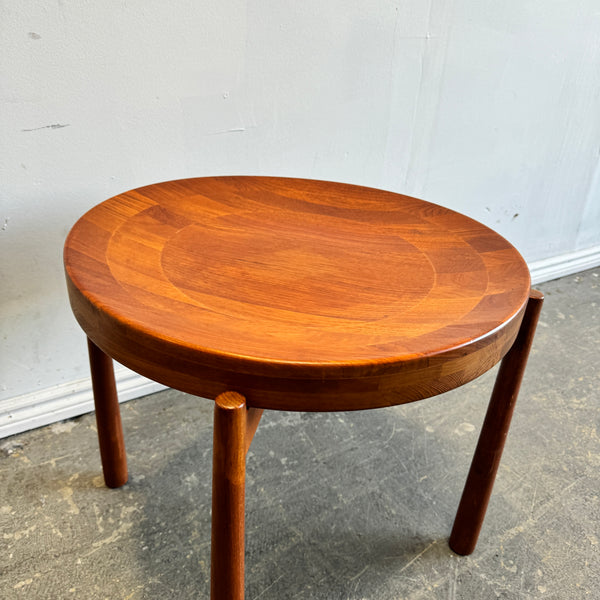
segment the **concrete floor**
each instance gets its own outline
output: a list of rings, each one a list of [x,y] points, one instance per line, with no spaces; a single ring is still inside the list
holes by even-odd
[[[447,540],[493,381],[493,372],[454,392],[414,404],[366,412],[325,414],[265,413],[248,456],[246,599],[455,599],[532,598],[557,599],[600,598],[600,462],[599,331],[600,273],[599,269],[540,285],[547,299],[478,549],[469,557],[458,557],[448,549]],[[212,402],[168,391],[122,405],[131,479],[125,487],[112,491],[103,486],[92,414],[0,441],[0,598],[76,599],[209,598]]]

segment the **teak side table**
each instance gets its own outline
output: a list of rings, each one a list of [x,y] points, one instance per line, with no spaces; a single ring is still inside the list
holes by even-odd
[[[528,268],[519,253],[503,238],[480,223],[446,208],[391,192],[331,182],[267,177],[214,177],[167,182],[136,189],[107,200],[86,213],[71,230],[65,245],[65,263],[71,307],[88,340],[102,463],[106,485],[117,488],[127,482],[127,465],[111,358],[143,375],[184,392],[215,399],[213,461],[211,592],[212,600],[241,600],[244,596],[244,504],[246,455],[263,410],[338,411],[378,408],[420,400],[463,385],[502,361],[449,542],[455,552],[467,555],[475,549],[544,297],[531,288]]]

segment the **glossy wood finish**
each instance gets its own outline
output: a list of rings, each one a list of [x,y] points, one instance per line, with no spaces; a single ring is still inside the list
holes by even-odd
[[[88,339],[88,348],[94,396],[96,420],[103,472],[106,485],[111,488],[116,488],[125,484],[128,479],[127,460],[116,388],[112,359],[99,349],[92,341]]]
[[[245,399],[235,392],[227,392],[216,397],[214,413],[212,506],[211,581],[211,600],[244,600],[244,567],[245,473],[247,414]]]
[[[493,366],[509,349],[517,334],[529,294],[529,274],[523,259],[507,241],[483,225],[440,206],[393,193],[337,183],[261,177],[226,177],[184,180],[154,185],[124,193],[93,208],[73,227],[65,246],[65,261],[70,298],[75,315],[90,338],[109,355],[143,375],[189,393],[213,398],[230,389],[242,393],[251,407],[291,410],[351,410],[398,404],[428,397],[464,384]]]
[[[467,555],[473,552],[482,526],[495,479],[530,350],[543,301],[543,294],[536,290],[532,290],[525,315],[516,341],[501,363],[478,443],[456,516],[449,542],[451,548],[458,554]]]
[[[383,191],[335,183],[274,178],[225,177],[175,181],[137,189],[108,200],[85,214],[72,229],[65,245],[65,263],[70,300],[75,316],[90,339],[90,354],[102,458],[107,486],[116,487],[128,479],[110,356],[138,372],[174,388],[215,399],[214,428],[211,593],[212,600],[241,600],[244,596],[244,508],[246,455],[264,408],[309,411],[352,410],[400,404],[432,396],[468,382],[504,358],[452,534],[451,545],[458,553],[469,553],[475,545],[490,494],[541,305],[541,294],[530,291],[529,273],[523,259],[508,242],[484,226],[455,212],[423,201]]]

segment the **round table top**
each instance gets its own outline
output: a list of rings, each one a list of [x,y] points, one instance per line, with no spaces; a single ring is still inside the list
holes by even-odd
[[[482,224],[441,206],[387,191],[322,181],[261,177],[213,177],[164,182],[123,193],[92,208],[75,224],[65,244],[65,263],[72,307],[87,335],[105,352],[141,373],[184,391],[212,393],[213,388],[188,384],[191,377],[220,380],[215,392],[238,382],[235,376],[254,378],[251,382],[239,380],[240,387],[257,388],[256,378],[270,378],[269,390],[279,379],[303,382],[370,379],[419,370],[423,380],[436,364],[438,379],[443,376],[443,364],[479,351],[477,361],[486,364],[473,370],[447,367],[455,380],[437,386],[434,393],[460,384],[492,366],[507,351],[516,334],[530,291],[529,272],[523,258],[509,242]],[[257,393],[255,404],[271,405]]]

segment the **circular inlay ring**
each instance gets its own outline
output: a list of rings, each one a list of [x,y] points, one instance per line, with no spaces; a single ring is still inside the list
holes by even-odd
[[[142,373],[174,387],[209,396],[229,388],[246,394],[257,406],[319,410],[330,407],[359,408],[398,403],[432,395],[468,381],[496,363],[513,343],[529,293],[529,272],[521,256],[506,240],[478,222],[442,207],[390,192],[336,183],[279,178],[220,177],[184,180],[152,185],[116,196],[92,209],[74,226],[65,245],[65,261],[73,311],[89,337],[107,353]],[[296,391],[289,392],[289,380],[296,382]]]

